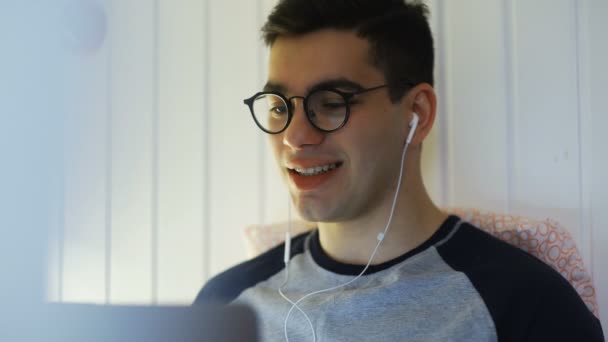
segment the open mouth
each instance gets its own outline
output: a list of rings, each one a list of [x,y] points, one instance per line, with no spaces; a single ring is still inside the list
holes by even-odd
[[[293,168],[295,169],[288,168],[289,172],[303,176],[314,176],[322,174],[329,172],[338,168],[342,165],[342,161],[337,163],[334,163],[322,165],[317,166],[309,168]]]

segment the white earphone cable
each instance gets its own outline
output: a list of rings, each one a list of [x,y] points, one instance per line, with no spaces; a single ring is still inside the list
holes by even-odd
[[[279,287],[278,291],[282,298],[292,305],[289,312],[291,312],[294,307],[300,311],[307,321],[309,325],[313,335],[313,341],[316,342],[316,337],[314,328],[312,323],[310,319],[306,313],[295,303],[284,294],[282,290],[288,282],[289,278],[289,266],[291,243],[291,201],[288,194],[288,217],[287,230],[285,238],[285,250],[284,254],[285,272],[286,275],[283,284]],[[284,333],[286,341],[289,342],[287,327],[288,320],[286,315],[284,323]]]
[[[282,288],[287,284],[288,276],[288,267],[289,261],[288,257],[285,258],[286,270],[286,279],[279,289],[280,295],[292,305],[285,318],[284,323],[284,332],[286,341],[289,342],[287,328],[287,324],[294,308],[297,308],[305,317],[309,324],[312,331],[313,341],[316,341],[316,333],[311,321],[309,318],[299,306],[300,303],[306,299],[317,294],[333,291],[345,287],[359,279],[368,269],[373,261],[373,259],[377,253],[381,244],[386,236],[392,222],[400,188],[402,183],[405,158],[407,150],[418,124],[418,117],[414,112],[414,118],[410,124],[410,130],[403,149],[401,158],[399,175],[394,197],[389,217],[383,232],[379,233],[377,237],[378,241],[365,267],[356,277],[345,283],[332,287],[312,292],[302,297],[298,300],[293,302],[282,293]],[[289,212],[288,215],[288,236],[290,239],[291,217],[291,203],[288,197]],[[286,242],[286,248],[288,247]]]

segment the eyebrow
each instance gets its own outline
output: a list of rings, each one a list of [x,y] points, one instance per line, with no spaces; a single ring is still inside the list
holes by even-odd
[[[322,81],[311,86],[306,90],[306,95],[316,90],[323,89],[337,89],[349,91],[357,91],[365,88],[361,84],[345,78],[338,78],[334,79],[330,79]],[[279,92],[285,94],[287,91],[287,87],[281,83],[277,83],[269,81],[266,84],[263,89],[265,91],[274,91]]]

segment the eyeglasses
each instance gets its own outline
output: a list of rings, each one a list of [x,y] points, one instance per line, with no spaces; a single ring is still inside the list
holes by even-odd
[[[333,132],[343,127],[349,119],[350,111],[350,102],[352,98],[358,95],[379,89],[389,86],[385,84],[369,88],[359,90],[355,92],[345,92],[335,89],[317,89],[311,92],[306,96],[293,96],[288,98],[276,91],[260,92],[243,101],[249,108],[254,120],[260,129],[269,134],[277,134],[283,132],[289,125],[293,117],[294,108],[292,100],[298,98],[303,100],[304,111],[309,122],[317,129],[323,132],[328,133]]]

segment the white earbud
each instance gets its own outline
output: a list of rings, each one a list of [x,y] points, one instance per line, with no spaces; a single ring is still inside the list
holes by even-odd
[[[413,117],[409,124],[410,130],[408,136],[406,140],[406,144],[409,144],[411,141],[413,137],[417,127],[419,120],[419,118],[417,114],[415,113],[413,113]]]
[[[287,264],[288,264],[290,259],[291,243],[291,235],[289,231],[285,233],[285,238],[284,257],[284,263]],[[290,222],[288,222],[288,225],[290,225]]]

